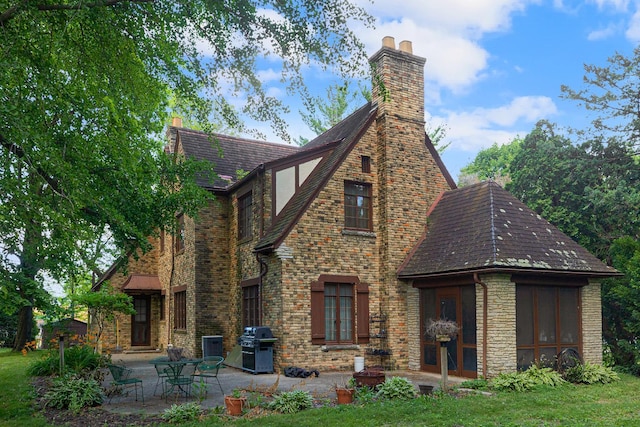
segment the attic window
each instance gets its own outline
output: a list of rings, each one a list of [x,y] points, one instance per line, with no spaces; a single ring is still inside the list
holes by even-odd
[[[370,173],[371,171],[371,160],[369,156],[361,156],[361,160],[362,172],[365,173]]]

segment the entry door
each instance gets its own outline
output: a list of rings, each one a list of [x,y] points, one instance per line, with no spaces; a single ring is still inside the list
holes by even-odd
[[[421,336],[422,360],[422,369],[431,372],[440,372],[442,362],[440,352],[440,343],[424,335],[424,328],[429,319],[445,319],[455,321],[460,328],[458,335],[446,344],[448,374],[473,378],[477,376],[476,327],[475,302],[475,286],[470,286],[425,289],[421,289],[421,302],[422,308],[421,312],[422,332]]]
[[[133,305],[136,312],[132,317],[132,323],[131,346],[150,346],[150,296],[133,296]]]

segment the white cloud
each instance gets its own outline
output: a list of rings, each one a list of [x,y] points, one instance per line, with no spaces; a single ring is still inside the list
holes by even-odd
[[[640,10],[637,10],[630,19],[628,27],[624,35],[631,41],[635,43],[640,42]]]
[[[427,122],[445,123],[448,129],[446,140],[452,142],[451,147],[463,151],[476,151],[490,146],[494,143],[503,144],[509,142],[518,135],[526,135],[537,121],[558,113],[556,106],[550,98],[542,96],[524,96],[515,98],[508,104],[494,108],[477,108],[469,111],[459,112],[446,112],[440,116],[429,118]]]
[[[589,41],[593,41],[604,40],[613,36],[619,31],[616,25],[611,22],[607,27],[592,31],[588,34],[587,38]]]

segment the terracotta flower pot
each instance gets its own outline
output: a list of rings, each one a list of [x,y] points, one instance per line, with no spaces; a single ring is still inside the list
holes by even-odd
[[[355,390],[353,389],[340,388],[336,388],[336,390],[337,400],[338,404],[349,404],[353,402],[353,397]]]
[[[224,398],[226,409],[228,414],[234,416],[241,415],[244,403],[247,398],[241,397],[225,396]]]

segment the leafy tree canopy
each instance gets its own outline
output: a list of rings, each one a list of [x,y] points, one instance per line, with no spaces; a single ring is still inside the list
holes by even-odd
[[[0,291],[7,312],[21,311],[15,349],[20,350],[28,337],[34,306],[45,307],[49,295],[43,290],[44,271],[58,280],[86,267],[95,271],[96,251],[86,251],[90,244],[107,236],[122,253],[148,247],[147,237],[160,227],[172,228],[178,210],[194,215],[208,196],[192,179],[208,166],[188,161],[176,162],[163,151],[163,127],[172,101],[180,114],[187,114],[196,123],[220,122],[242,131],[240,116],[243,112],[259,120],[271,120],[277,130],[284,136],[283,107],[277,100],[266,95],[256,72],[258,58],[279,58],[282,81],[289,83],[289,90],[305,94],[300,71],[310,64],[335,65],[339,72],[350,73],[366,61],[362,46],[350,29],[353,20],[372,23],[363,10],[346,1],[283,0],[258,2],[245,0],[204,1],[200,0],[100,0],[84,2],[61,0],[0,1],[0,243]]]
[[[501,145],[494,143],[491,147],[481,150],[470,164],[461,169],[461,184],[491,179],[497,182],[503,186],[510,181],[510,170],[511,164],[516,155],[521,150],[522,142],[522,138],[516,138],[509,143]]]

